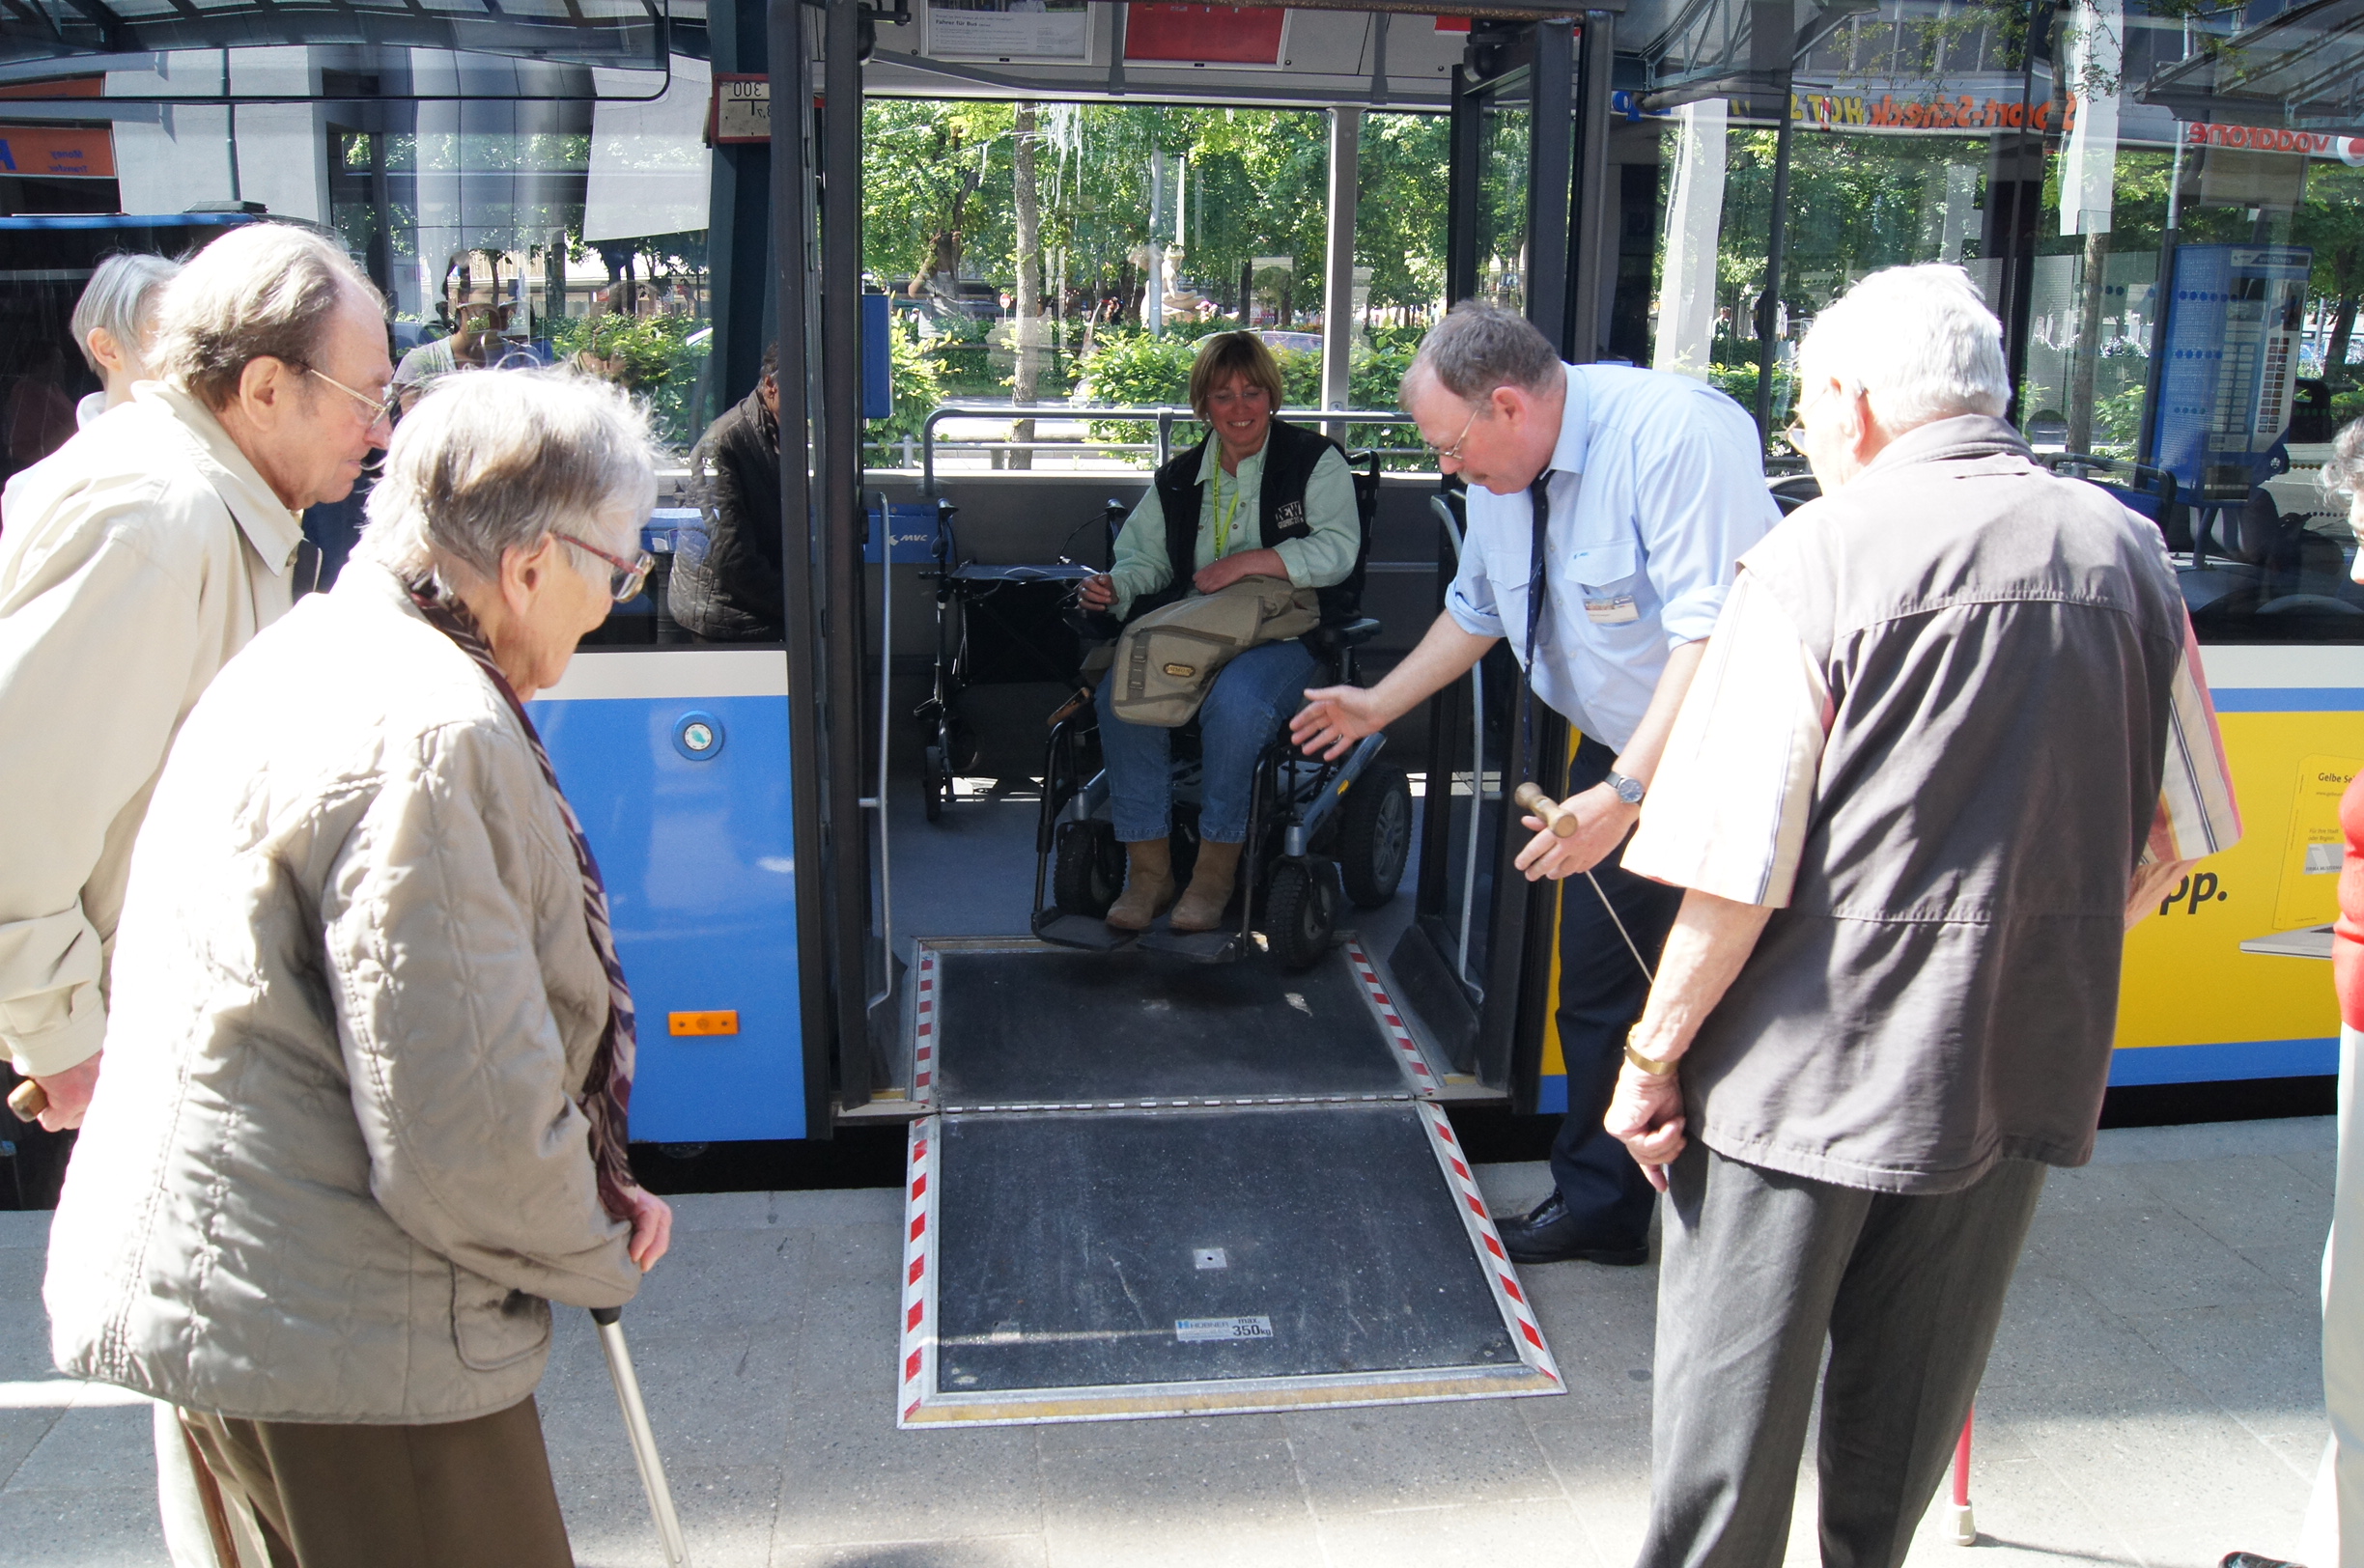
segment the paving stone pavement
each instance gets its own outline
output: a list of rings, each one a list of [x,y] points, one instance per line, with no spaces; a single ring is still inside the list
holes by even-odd
[[[1646,1516],[1654,1271],[1552,1265],[1523,1275],[1570,1385],[1564,1396],[1257,1415],[911,1433],[893,1427],[900,1194],[865,1191],[719,1194],[680,1199],[676,1246],[625,1319],[698,1568],[1065,1568],[1069,1565],[1623,1565],[1633,1558]],[[2212,1565],[2226,1550],[2291,1551],[2325,1429],[2320,1391],[2316,1274],[2329,1212],[2333,1128],[2326,1118],[2105,1133],[2092,1166],[2052,1174],[1981,1396],[1974,1487],[1982,1548],[1952,1545],[1942,1506],[1925,1520],[1909,1561],[1919,1568],[1993,1568],[2024,1562]],[[146,1568],[162,1563],[145,1408],[54,1379],[38,1291],[47,1216],[0,1214],[0,1559],[15,1568]],[[639,1568],[661,1561],[586,1315],[564,1310],[541,1406],[572,1537],[585,1568]],[[1500,1165],[1480,1172],[1498,1211],[1525,1208],[1549,1186],[1541,1165]],[[1803,1475],[1788,1561],[1815,1562],[1812,1473]]]

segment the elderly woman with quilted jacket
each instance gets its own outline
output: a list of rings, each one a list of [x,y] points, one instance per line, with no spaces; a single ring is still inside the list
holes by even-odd
[[[226,1499],[253,1510],[275,1564],[525,1568],[571,1563],[533,1398],[549,1349],[551,1301],[594,1308],[624,1303],[668,1244],[670,1212],[633,1184],[624,1152],[634,1025],[596,864],[521,704],[559,680],[579,638],[639,586],[638,530],[655,494],[645,420],[614,390],[552,371],[454,377],[424,398],[396,434],[361,547],[330,593],[306,599],[229,664],[192,713],[163,771],[135,850],[115,964],[107,1060],[55,1220],[45,1291],[59,1367],[168,1401]]]

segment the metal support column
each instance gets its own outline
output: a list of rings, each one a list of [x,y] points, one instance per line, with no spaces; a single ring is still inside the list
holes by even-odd
[[[795,897],[807,1137],[829,1137],[830,1010],[825,978],[830,972],[829,908],[823,876],[822,750],[819,720],[817,595],[814,577],[810,424],[819,366],[812,355],[804,308],[784,311],[779,323],[779,412],[784,578],[788,677],[792,818],[796,861]],[[811,187],[805,143],[810,115],[798,112],[808,74],[801,0],[768,0],[766,57],[772,81],[780,85],[769,165],[771,250],[778,298],[802,303],[810,294]]]
[[[716,146],[713,150],[710,194],[709,254],[715,300],[714,353],[708,374],[714,382],[714,414],[744,399],[759,379],[762,355],[776,329],[776,298],[770,254],[772,145],[759,143]],[[708,14],[714,70],[728,73],[769,72],[778,79],[770,63],[765,9],[759,0],[716,0]],[[774,111],[786,109],[794,100],[783,95],[774,98]],[[794,129],[793,116],[777,123]]]
[[[864,747],[863,658],[857,607],[862,602],[862,521],[859,511],[861,408],[861,103],[860,0],[828,0],[823,27],[821,355],[826,391],[821,428],[821,567],[826,592],[820,617],[825,659],[831,1011],[837,1047],[839,1104],[847,1109],[868,1104],[874,1075],[866,1007],[870,888],[867,837],[859,806]]]
[[[1586,12],[1577,46],[1573,118],[1575,136],[1570,254],[1567,266],[1568,303],[1562,355],[1572,362],[1590,362],[1598,357],[1603,346],[1602,321],[1615,292],[1617,274],[1614,245],[1619,193],[1612,187],[1608,159],[1612,84],[1614,14],[1598,10]]]
[[[1562,18],[1535,23],[1531,75],[1528,232],[1526,281],[1527,313],[1531,321],[1568,356],[1567,285],[1570,197],[1574,148],[1572,102],[1575,44],[1572,23]]]
[[[1331,111],[1327,256],[1324,312],[1321,405],[1326,411],[1351,407],[1350,378],[1354,324],[1354,254],[1359,187],[1359,154],[1362,109],[1340,106]],[[1326,425],[1326,434],[1343,444],[1347,426],[1341,421]]]
[[[1478,286],[1478,212],[1482,175],[1483,101],[1466,66],[1454,66],[1450,99],[1446,293],[1449,304],[1474,296]]]

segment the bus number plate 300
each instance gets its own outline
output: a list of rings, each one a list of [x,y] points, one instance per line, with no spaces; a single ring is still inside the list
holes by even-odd
[[[1184,1343],[1224,1342],[1272,1339],[1274,1332],[1269,1317],[1259,1315],[1211,1319],[1176,1320],[1175,1330],[1177,1341]]]

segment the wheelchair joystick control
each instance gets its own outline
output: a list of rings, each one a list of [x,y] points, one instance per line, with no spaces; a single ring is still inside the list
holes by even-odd
[[[1577,814],[1564,809],[1545,794],[1536,783],[1530,781],[1519,785],[1513,795],[1514,802],[1529,813],[1541,819],[1550,832],[1556,837],[1563,838],[1573,835],[1580,826]]]

